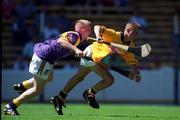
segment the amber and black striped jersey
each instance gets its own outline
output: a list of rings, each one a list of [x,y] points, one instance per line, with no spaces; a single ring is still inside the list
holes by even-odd
[[[104,27],[106,26],[101,26],[101,30],[100,33],[104,41],[109,42],[131,46],[135,46],[133,41],[127,42],[124,41],[124,37],[123,32],[119,31],[118,32],[112,29],[108,28]],[[104,44],[96,42],[95,41],[92,45],[92,53],[93,51],[92,57],[95,62],[98,63],[105,57],[108,55],[113,53],[113,50],[111,46]],[[134,54],[129,52],[127,52],[121,49],[118,49],[118,52],[122,57],[128,64],[137,64],[138,62],[135,58]]]

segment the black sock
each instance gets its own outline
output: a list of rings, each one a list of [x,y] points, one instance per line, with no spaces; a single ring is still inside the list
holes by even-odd
[[[94,88],[90,88],[90,92],[94,94],[98,93],[97,92]]]
[[[63,91],[60,91],[59,94],[59,96],[63,98],[64,100],[67,96],[68,95],[63,92]]]
[[[22,90],[27,90],[21,82],[19,85],[19,88]]]

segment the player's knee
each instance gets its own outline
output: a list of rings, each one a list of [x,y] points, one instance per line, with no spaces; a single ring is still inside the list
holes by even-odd
[[[35,89],[35,94],[37,95],[41,94],[43,90],[41,89]]]
[[[40,87],[36,86],[35,88],[34,86],[34,94],[38,95],[42,93],[44,89],[42,88],[44,87]]]
[[[107,79],[106,80],[107,85],[110,86],[114,83],[114,79],[112,75],[111,77],[110,77]]]

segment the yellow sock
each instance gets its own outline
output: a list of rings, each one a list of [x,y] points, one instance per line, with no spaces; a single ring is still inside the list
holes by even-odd
[[[14,98],[16,99],[13,99],[13,102],[16,106],[17,107],[21,104],[18,99]]]
[[[23,80],[22,84],[24,87],[24,88],[28,89],[32,87],[32,83],[28,80],[24,81]]]

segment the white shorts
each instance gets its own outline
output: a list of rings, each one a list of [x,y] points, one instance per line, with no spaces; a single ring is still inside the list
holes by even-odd
[[[33,56],[29,66],[29,72],[33,74],[34,75],[35,75],[44,80],[47,80],[49,75],[50,71],[53,70],[53,65],[51,64],[46,61],[44,61],[41,59],[35,54],[33,54]]]
[[[96,65],[96,63],[91,60],[85,58],[81,58],[80,63],[81,66],[87,67],[91,67]],[[87,47],[86,48],[83,52],[87,57],[92,58],[92,54],[91,47],[93,45],[90,45]]]

